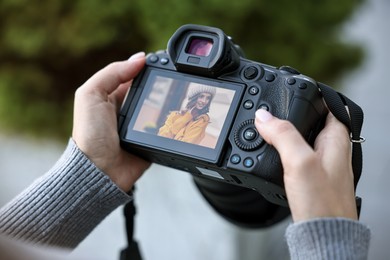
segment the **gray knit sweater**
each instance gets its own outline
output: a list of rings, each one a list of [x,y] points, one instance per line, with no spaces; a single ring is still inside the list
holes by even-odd
[[[37,180],[29,187],[0,210],[0,233],[21,240],[25,240],[36,243],[63,247],[74,248],[110,213],[120,205],[130,200],[132,198],[121,190],[81,152],[71,139],[66,150],[59,160],[50,171]]]
[[[368,227],[357,221],[341,218],[322,218],[293,224],[288,227],[286,231],[286,237],[289,248],[291,259],[331,259],[335,260],[340,259],[362,260],[368,258],[368,251],[370,239],[370,231]]]
[[[39,244],[62,247],[74,248],[111,212],[120,205],[130,200],[130,196],[122,191],[81,152],[71,139],[67,148],[62,156],[52,169],[0,210],[0,249],[7,248],[4,241],[4,237],[13,238]],[[290,225],[286,232],[286,237],[292,259],[367,259],[370,236],[370,230],[359,222],[345,219],[330,219],[319,219]]]

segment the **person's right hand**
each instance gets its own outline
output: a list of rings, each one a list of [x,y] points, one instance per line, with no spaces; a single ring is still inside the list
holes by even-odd
[[[292,124],[285,120],[281,120],[273,116],[267,111],[261,109],[256,112],[255,125],[260,134],[265,140],[269,144],[275,147],[280,155],[284,171],[284,180],[287,196],[293,219],[295,222],[324,217],[343,217],[357,220],[357,213],[354,188],[354,177],[351,162],[351,145],[348,132],[345,126],[329,113],[325,126],[318,136],[315,142],[314,149],[308,145],[302,136]]]

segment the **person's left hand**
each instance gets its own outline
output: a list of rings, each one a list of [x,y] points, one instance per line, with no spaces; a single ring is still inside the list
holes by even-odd
[[[138,74],[145,64],[145,53],[139,53],[132,56],[129,60],[110,64],[95,74],[79,88],[77,90],[75,96],[73,130],[72,137],[79,148],[94,164],[111,178],[123,191],[128,192],[136,181],[149,166],[151,164],[121,149],[117,126],[117,114],[134,77]]]

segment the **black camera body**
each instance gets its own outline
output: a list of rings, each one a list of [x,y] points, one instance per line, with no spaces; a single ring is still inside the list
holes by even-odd
[[[191,173],[202,185],[225,183],[224,187],[236,186],[260,193],[267,201],[280,206],[288,206],[283,185],[283,170],[279,155],[273,147],[264,142],[254,126],[255,113],[257,109],[268,109],[274,116],[291,121],[311,146],[322,128],[328,111],[324,103],[316,81],[287,66],[276,67],[245,59],[240,47],[234,44],[230,37],[226,36],[220,29],[196,25],[186,25],[179,28],[170,39],[167,50],[148,54],[145,68],[134,81],[121,110],[119,117],[119,131],[122,147],[132,153],[156,163]]]

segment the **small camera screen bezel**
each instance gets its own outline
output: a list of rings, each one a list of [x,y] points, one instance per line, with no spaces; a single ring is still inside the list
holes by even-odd
[[[149,67],[146,69],[142,78],[137,86],[132,86],[132,88],[137,88],[135,92],[139,92],[133,96],[140,98],[132,98],[125,102],[138,102],[135,106],[132,104],[131,108],[127,111],[125,120],[122,128],[126,131],[122,131],[122,141],[146,148],[150,150],[156,150],[182,156],[198,159],[215,164],[219,161],[223,151],[222,150],[228,140],[228,136],[240,103],[246,85],[238,83],[206,78],[172,71],[168,71]],[[153,88],[158,77],[187,82],[191,83],[204,84],[218,89],[229,90],[233,91],[231,102],[227,112],[214,148],[199,145],[173,139],[141,131],[135,129],[135,125],[145,101]],[[212,108],[209,109],[211,114]]]

